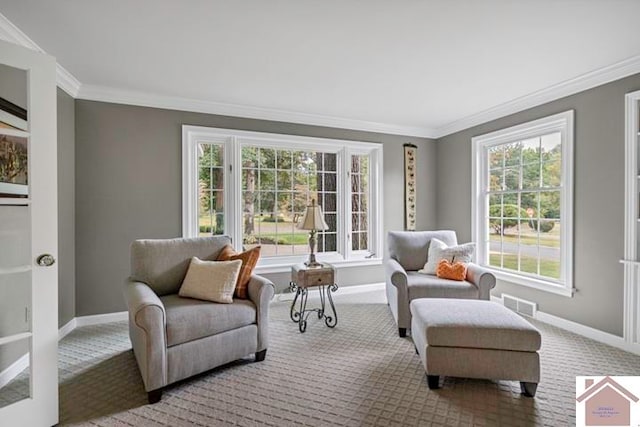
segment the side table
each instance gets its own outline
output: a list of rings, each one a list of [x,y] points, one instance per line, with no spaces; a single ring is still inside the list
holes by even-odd
[[[338,286],[335,282],[335,270],[330,264],[323,264],[318,267],[309,267],[303,264],[299,264],[292,266],[292,275],[289,289],[296,292],[295,296],[290,309],[290,316],[292,321],[298,323],[299,329],[301,333],[305,332],[307,325],[307,319],[311,312],[316,312],[319,319],[324,319],[325,324],[330,328],[334,328],[337,324],[337,315],[331,294],[337,290]],[[311,287],[317,287],[319,291],[321,307],[317,308],[307,308],[308,292]],[[332,314],[327,314],[326,307],[326,300],[328,299]],[[296,311],[296,303],[299,298],[299,306]]]

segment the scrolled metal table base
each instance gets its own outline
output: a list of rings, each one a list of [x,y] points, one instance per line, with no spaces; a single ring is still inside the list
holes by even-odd
[[[303,333],[306,331],[308,317],[312,312],[316,312],[318,319],[324,319],[325,324],[330,328],[334,328],[338,321],[336,309],[331,294],[337,291],[338,287],[337,284],[317,286],[319,291],[321,306],[318,308],[307,308],[307,303],[309,291],[307,287],[298,287],[295,282],[290,282],[289,290],[296,292],[290,308],[290,317],[293,322],[298,323],[300,332]],[[328,300],[331,311],[328,315],[327,310],[326,302]],[[299,298],[299,306],[296,311],[296,304]]]

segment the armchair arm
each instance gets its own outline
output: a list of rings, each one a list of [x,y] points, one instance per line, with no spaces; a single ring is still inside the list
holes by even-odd
[[[470,262],[467,267],[467,271],[466,280],[475,285],[479,290],[479,299],[490,300],[490,290],[494,288],[496,284],[496,279],[493,273],[478,265]]]
[[[390,258],[385,261],[385,270],[387,294],[392,313],[396,319],[397,324],[400,330],[400,335],[404,336],[402,331],[410,327],[410,322],[411,316],[409,310],[409,301],[408,278],[406,271],[396,259]]]
[[[144,383],[146,391],[156,390],[168,384],[167,367],[166,314],[163,303],[151,288],[145,283],[127,280],[124,287],[124,295],[129,314],[129,328],[132,345]]]
[[[257,312],[256,315],[256,321],[258,328],[258,345],[257,352],[267,349],[269,340],[268,329],[269,304],[275,293],[275,286],[271,281],[261,276],[253,274],[251,277],[248,287],[248,295],[250,300],[255,304]]]
[[[407,274],[405,270],[396,259],[391,258],[386,260],[385,265],[385,270],[387,281],[397,288],[399,292],[403,291],[406,292],[408,283]]]

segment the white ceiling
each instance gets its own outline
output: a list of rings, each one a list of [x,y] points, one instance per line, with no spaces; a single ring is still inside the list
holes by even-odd
[[[596,0],[486,0],[482,1],[442,0],[340,0],[238,0],[230,1],[122,0],[100,1],[74,0],[0,0],[0,12],[80,81],[85,94],[108,88],[241,106],[371,122],[424,130],[426,135],[481,112],[640,54],[640,1]]]

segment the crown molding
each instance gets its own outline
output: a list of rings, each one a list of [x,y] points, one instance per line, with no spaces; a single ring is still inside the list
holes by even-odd
[[[629,76],[640,72],[640,55],[638,55],[565,81],[496,106],[478,113],[470,115],[435,129],[435,138],[439,138],[500,118],[534,107],[568,96]]]
[[[0,12],[0,39],[46,54],[46,52],[30,38],[3,15]],[[56,81],[57,85],[71,96],[76,98],[80,90],[81,85],[80,81],[61,65],[56,62]]]
[[[79,94],[82,85],[78,79],[76,78],[67,70],[58,63],[56,63],[57,79],[57,85],[71,96],[74,98],[77,98]]]
[[[160,95],[93,85],[83,84],[77,98],[88,100],[175,110],[263,120],[302,124],[354,130],[408,136],[432,138],[434,133],[432,129],[428,128],[398,125],[306,113],[243,105],[217,102],[204,100]]]

